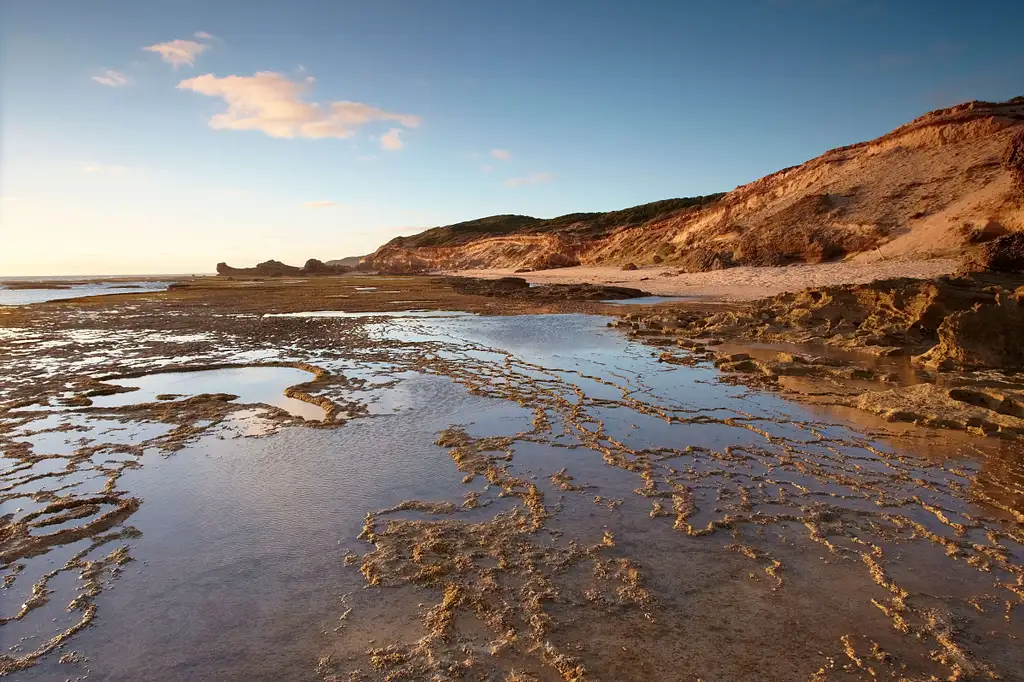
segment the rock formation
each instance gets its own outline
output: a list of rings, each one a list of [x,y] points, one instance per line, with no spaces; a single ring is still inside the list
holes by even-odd
[[[1020,272],[1024,271],[1024,232],[1016,232],[998,237],[992,241],[985,244],[974,253],[967,257],[963,268],[964,272]]]
[[[302,269],[294,266],[290,266],[275,260],[269,260],[258,264],[258,265],[252,268],[234,268],[224,263],[218,263],[216,269],[218,275],[227,276],[250,276],[265,277],[288,276],[297,276],[302,274]]]
[[[317,259],[308,259],[302,270],[303,274],[310,275],[335,275],[344,274],[351,271],[353,268],[345,265],[325,263]]]
[[[764,299],[748,307],[716,312],[671,311],[644,315],[630,312],[620,324],[632,327],[641,336],[669,334],[674,337],[734,339],[826,345],[883,356],[911,356],[916,363],[943,370],[1024,369],[1024,274],[979,273],[964,277],[945,277],[930,281],[901,279],[814,289]]]
[[[945,318],[937,330],[938,344],[917,360],[940,369],[977,368],[988,369],[1024,367],[1024,286],[1014,294],[1004,289],[995,293],[995,303],[988,305],[977,304],[970,309],[954,313]]]
[[[294,276],[339,275],[352,271],[350,267],[326,264],[316,259],[309,259],[302,268],[291,266],[275,260],[269,260],[258,264],[251,268],[234,268],[223,262],[217,264],[216,269],[218,275],[234,277],[271,277]]]

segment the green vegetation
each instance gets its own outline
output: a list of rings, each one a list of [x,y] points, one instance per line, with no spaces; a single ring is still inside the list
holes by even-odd
[[[585,237],[591,239],[605,236],[617,228],[638,226],[685,210],[710,204],[718,200],[724,193],[710,195],[662,200],[617,211],[606,212],[569,214],[549,219],[541,219],[520,215],[498,215],[430,229],[416,235],[394,238],[385,246],[399,246],[407,248],[462,245],[480,238],[514,234],[531,234],[554,233]]]

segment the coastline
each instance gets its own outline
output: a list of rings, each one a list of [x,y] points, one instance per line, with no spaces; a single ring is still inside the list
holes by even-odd
[[[581,266],[517,273],[510,269],[474,269],[442,272],[437,274],[492,279],[511,276],[522,277],[532,284],[576,284],[583,283],[635,287],[659,296],[677,296],[709,302],[735,302],[750,301],[807,288],[847,284],[860,284],[892,278],[928,279],[953,273],[961,263],[959,259],[946,258],[927,260],[891,260],[867,263],[849,261],[817,264],[796,264],[785,267],[739,267],[700,273],[680,273],[676,267],[647,267],[629,271],[609,266]]]

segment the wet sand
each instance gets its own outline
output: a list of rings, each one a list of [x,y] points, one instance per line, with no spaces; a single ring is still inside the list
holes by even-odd
[[[563,284],[582,283],[614,285],[640,288],[658,296],[676,296],[708,301],[748,301],[811,287],[864,283],[897,277],[926,279],[954,272],[961,262],[957,259],[909,260],[890,259],[873,262],[848,262],[813,264],[798,264],[787,267],[738,267],[702,273],[682,273],[675,267],[646,267],[630,271],[604,266],[582,266],[518,273],[508,270],[487,269],[459,271],[445,274],[471,277],[490,278],[517,276],[538,284]]]
[[[1010,679],[1024,667],[1019,606],[1024,596],[1024,457],[1018,441],[894,424],[840,406],[788,401],[779,391],[746,383],[696,354],[686,365],[664,362],[655,341],[605,326],[622,308],[593,302],[536,303],[457,294],[440,279],[353,277],[235,282],[200,278],[165,292],[126,294],[0,310],[0,482],[3,669],[14,679],[258,679],[691,680]],[[276,389],[321,411],[310,420],[245,387],[238,375],[256,367],[291,370],[299,383]],[[209,381],[126,389],[173,370],[208,371]],[[397,311],[424,308],[420,315],[264,316],[268,313]],[[430,314],[431,309],[474,312],[479,315]]]

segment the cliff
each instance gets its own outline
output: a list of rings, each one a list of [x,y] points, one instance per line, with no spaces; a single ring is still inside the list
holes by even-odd
[[[902,257],[926,258],[960,253],[965,246],[1024,229],[1024,212],[1010,164],[1014,136],[1024,129],[1024,96],[1003,103],[971,102],[926,114],[874,140],[833,149],[800,165],[782,170],[721,195],[668,200],[608,213],[574,214],[546,220],[517,215],[496,216],[430,229],[420,234],[392,239],[365,260],[381,271],[414,272],[476,268],[534,269],[572,265],[677,264],[682,270],[699,271],[742,265],[775,265],[843,259],[872,260]]]

